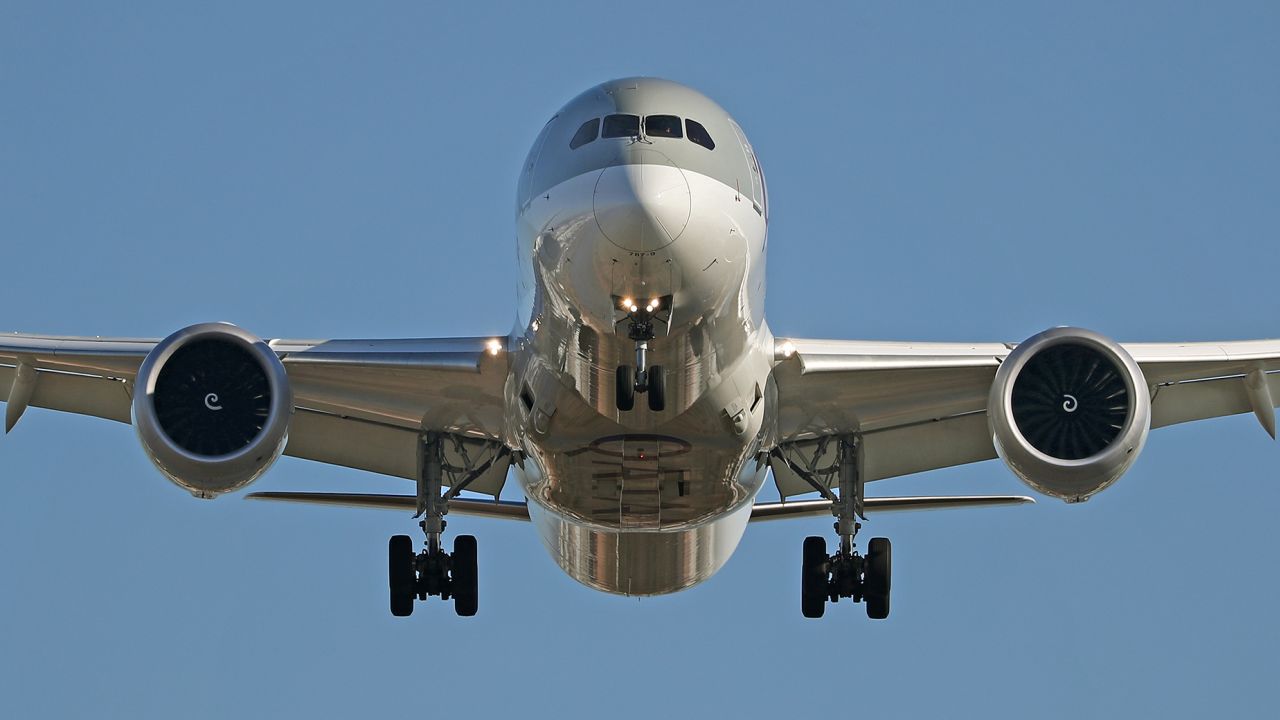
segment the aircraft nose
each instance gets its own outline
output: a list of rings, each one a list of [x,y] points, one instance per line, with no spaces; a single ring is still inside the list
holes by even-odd
[[[690,218],[691,202],[689,185],[682,171],[663,154],[651,149],[638,149],[633,152],[628,164],[611,166],[601,172],[595,188],[593,206],[595,219],[603,235],[614,244],[628,251],[645,252],[660,249],[675,241],[684,231]]]

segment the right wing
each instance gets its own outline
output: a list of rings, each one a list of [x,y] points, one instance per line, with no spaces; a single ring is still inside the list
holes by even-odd
[[[779,363],[774,370],[779,396],[779,443],[788,460],[811,471],[829,469],[836,460],[835,436],[854,433],[862,437],[864,479],[876,480],[991,459],[997,457],[986,419],[987,397],[997,369],[1016,343],[924,343],[794,339],[777,339]],[[1152,397],[1152,428],[1254,411],[1265,428],[1274,427],[1274,411],[1260,406],[1248,383],[1259,382],[1272,406],[1280,402],[1280,340],[1190,343],[1132,343],[1123,345],[1142,369]],[[772,464],[776,484],[783,498],[811,492],[813,488],[782,462]]]
[[[449,433],[454,442],[445,443],[445,462],[462,467],[484,451],[499,446],[504,420],[503,392],[507,371],[505,339],[488,337],[369,340],[277,340],[267,341],[285,365],[296,402],[285,455],[411,479],[417,476],[417,446],[423,429]],[[142,339],[16,335],[0,336],[0,399],[6,399],[6,432],[13,427],[29,405],[130,423],[133,386],[140,364],[158,341]],[[504,482],[508,467],[498,463],[468,485],[468,489],[497,496]]]

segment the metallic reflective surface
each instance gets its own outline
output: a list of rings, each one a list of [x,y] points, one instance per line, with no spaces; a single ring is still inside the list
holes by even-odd
[[[757,456],[774,431],[764,420],[775,399],[766,395],[774,343],[763,322],[763,257],[766,223],[762,210],[738,187],[763,187],[726,113],[693,91],[668,82],[633,79],[602,94],[589,91],[559,111],[525,169],[532,178],[563,178],[520,202],[517,225],[521,271],[519,329],[506,396],[510,444],[524,451],[525,461],[517,471],[544,543],[568,574],[591,587],[624,594],[651,594],[675,591],[710,577],[736,545],[768,467]],[[605,138],[571,151],[560,130],[571,133],[589,118],[617,111],[643,115],[665,113],[697,118],[722,130],[713,152],[682,138]],[[649,342],[648,363],[666,368],[666,408],[653,413],[641,399],[630,412],[615,409],[614,368],[635,363],[635,342],[627,336],[628,303],[655,307],[655,338]],[[715,176],[678,165],[683,157]]]
[[[245,330],[226,323],[206,323],[191,326],[175,332],[154,347],[139,367],[132,405],[133,425],[149,458],[166,477],[198,497],[209,498],[247,486],[273,464],[285,447],[294,401],[288,375],[278,357],[263,341]],[[156,412],[154,398],[159,377],[167,362],[182,348],[207,339],[231,344],[248,352],[265,373],[271,396],[266,419],[260,432],[245,446],[233,452],[214,456],[199,455],[178,445],[162,427]],[[216,395],[219,388],[209,388],[204,400],[208,412],[218,412],[210,406],[209,395]]]
[[[641,531],[585,525],[547,510],[538,504],[530,503],[530,515],[546,548],[565,572],[589,587],[608,592],[638,596],[668,593],[684,589],[707,579],[723,566],[738,544],[750,518],[751,510],[749,501],[739,509],[712,522],[681,530]]]
[[[987,417],[994,444],[1000,456],[1019,478],[1041,493],[1073,502],[1083,501],[1112,484],[1133,464],[1145,443],[1151,425],[1151,408],[1150,393],[1141,368],[1123,346],[1095,332],[1079,328],[1059,327],[1038,334],[1018,345],[1001,364],[990,390]],[[1047,349],[1068,344],[1081,345],[1097,352],[1114,366],[1124,381],[1130,403],[1126,420],[1115,438],[1099,452],[1081,459],[1066,459],[1053,457],[1038,449],[1025,438],[1014,418],[1013,403],[1014,387],[1019,375],[1030,360]],[[1070,411],[1069,398],[1063,408]]]

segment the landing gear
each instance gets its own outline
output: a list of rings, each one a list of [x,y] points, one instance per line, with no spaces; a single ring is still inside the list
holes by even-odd
[[[447,513],[449,500],[484,469],[474,472],[452,486],[448,493],[441,494],[443,437],[440,433],[428,432],[423,434],[420,444],[420,473],[418,493],[419,515],[423,518],[420,525],[426,535],[426,547],[415,555],[413,540],[407,535],[391,536],[388,547],[389,591],[390,610],[394,616],[405,617],[412,614],[415,600],[425,600],[432,595],[453,601],[455,612],[460,616],[474,616],[478,609],[478,570],[476,537],[468,535],[457,536],[452,554],[445,552],[441,543],[441,536],[447,524],[442,517]]]
[[[632,367],[624,365],[616,369],[616,404],[619,411],[629,411],[633,409],[637,392],[646,394],[649,409],[654,412],[662,412],[665,408],[665,372],[662,366],[655,365],[637,375]]]
[[[628,325],[628,337],[635,342],[636,367],[624,365],[617,368],[615,389],[616,407],[621,411],[633,410],[636,393],[646,394],[649,409],[655,413],[665,410],[665,372],[661,365],[647,366],[648,343],[655,338],[654,326],[655,314],[662,305],[662,299],[651,300],[647,306],[641,308],[629,299],[622,299],[620,307],[629,313],[626,321]]]
[[[424,600],[433,595],[453,600],[455,612],[460,616],[474,616],[478,609],[478,583],[477,544],[474,536],[464,535],[456,537],[453,553],[425,550],[421,554],[414,555],[412,539],[406,535],[395,535],[389,541],[389,594],[391,614],[397,617],[406,617],[412,615],[415,600]]]
[[[880,620],[888,617],[890,605],[891,567],[891,543],[886,537],[873,538],[869,543],[867,555],[837,553],[828,557],[825,537],[812,536],[805,539],[802,564],[801,601],[802,614],[807,618],[823,618],[826,601],[836,602],[842,597],[865,603],[868,618]]]
[[[870,539],[866,556],[858,554],[854,540],[861,526],[857,518],[863,518],[863,487],[858,462],[858,438],[854,436],[840,437],[838,450],[839,496],[835,495],[809,471],[794,464],[779,453],[774,454],[832,502],[832,511],[837,520],[834,526],[841,544],[835,554],[828,556],[826,540],[818,535],[804,540],[801,573],[801,610],[805,618],[821,618],[824,614],[826,601],[835,602],[842,598],[865,603],[868,618],[880,620],[888,617],[890,608],[891,578],[891,543],[887,538],[879,537]]]

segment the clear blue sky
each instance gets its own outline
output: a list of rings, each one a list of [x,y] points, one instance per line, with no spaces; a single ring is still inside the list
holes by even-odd
[[[602,79],[639,73],[670,77],[703,90],[735,114],[757,147],[771,186],[768,318],[779,335],[928,340],[1018,340],[1053,324],[1081,324],[1129,341],[1280,337],[1275,275],[1280,218],[1280,7],[1275,3],[841,3],[817,10],[792,3],[600,3],[446,7],[431,2],[374,3],[357,10],[321,5],[3,2],[0,17],[0,330],[159,337],[190,322],[229,319],[265,337],[419,336],[505,332],[514,317],[514,175],[539,127],[565,100]],[[1129,476],[1088,504],[873,517],[866,531],[895,540],[894,616],[872,624],[858,605],[837,604],[820,623],[801,619],[797,600],[801,538],[830,531],[826,519],[755,525],[722,573],[689,592],[641,601],[596,594],[560,574],[528,526],[456,517],[449,529],[480,536],[482,613],[467,621],[440,603],[397,621],[386,611],[385,539],[415,526],[397,513],[195,501],[156,474],[125,425],[33,410],[0,446],[0,716],[176,717],[392,715],[682,717],[701,711],[740,717],[948,716],[1263,716],[1273,712],[1280,637],[1274,527],[1280,507],[1280,448],[1247,416],[1157,431]],[[284,459],[254,489],[405,491],[397,480]],[[1023,492],[1008,470],[994,462],[883,483],[879,493]]]

